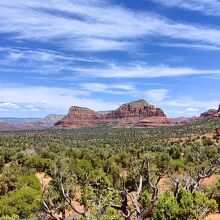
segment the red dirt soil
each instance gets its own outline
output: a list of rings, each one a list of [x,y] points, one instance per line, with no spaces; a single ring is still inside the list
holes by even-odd
[[[204,219],[206,220],[220,220],[220,214],[213,214],[209,215],[209,216]]]

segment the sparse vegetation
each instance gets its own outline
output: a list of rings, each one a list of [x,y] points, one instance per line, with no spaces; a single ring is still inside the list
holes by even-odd
[[[0,219],[64,219],[68,217],[72,219],[98,219],[102,220],[119,219],[136,219],[140,220],[145,219],[163,220],[180,219],[203,219],[210,213],[217,211],[220,205],[219,194],[219,183],[204,185],[205,180],[213,176],[218,177],[220,162],[220,143],[218,138],[210,132],[220,125],[220,120],[198,122],[189,125],[163,128],[145,129],[120,129],[107,127],[72,130],[56,130],[0,132]]]

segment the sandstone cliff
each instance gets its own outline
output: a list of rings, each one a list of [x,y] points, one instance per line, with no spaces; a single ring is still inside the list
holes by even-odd
[[[166,126],[172,123],[167,118],[162,109],[156,107],[146,102],[144,99],[139,100],[128,103],[122,105],[117,109],[111,112],[103,113],[96,112],[90,109],[75,106],[71,107],[67,115],[61,120],[56,123],[54,127],[63,128],[73,128],[92,127],[96,127],[104,125],[107,125],[119,127],[147,127]]]

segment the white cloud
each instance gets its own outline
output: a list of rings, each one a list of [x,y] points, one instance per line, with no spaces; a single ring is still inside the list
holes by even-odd
[[[219,0],[151,0],[157,3],[160,3],[168,7],[174,7],[181,8],[192,11],[197,11],[203,13],[207,15],[218,16],[220,16],[220,4]]]
[[[72,105],[84,106],[96,110],[110,110],[115,108],[118,106],[117,103],[103,101],[103,100],[88,97],[89,93],[85,91],[75,90],[56,87],[38,87],[40,86],[22,87],[16,86],[6,87],[0,86],[0,99],[7,108],[11,110],[13,108],[18,105],[24,110],[31,111],[36,111],[37,109],[43,111],[49,111],[54,112],[54,111],[62,113],[66,113]],[[5,104],[4,103],[9,103]]]
[[[94,57],[86,56],[82,57],[64,53],[52,50],[38,49],[33,50],[26,48],[0,47],[0,56],[1,60],[0,65],[0,73],[7,74],[5,73],[12,74],[25,74],[27,78],[32,77],[36,77],[39,79],[47,79],[46,76],[57,75],[62,76],[63,72],[71,71],[73,65],[81,65],[86,63],[88,65],[102,64],[106,62],[106,60]],[[52,79],[56,80],[57,78]]]
[[[148,65],[138,65],[140,64],[134,65],[126,65],[122,66],[122,65],[119,66],[110,64],[110,65],[100,68],[92,68],[74,67],[73,66],[72,71],[78,73],[82,75],[86,75],[90,76],[108,78],[147,78],[168,77],[180,76],[195,75],[216,75],[220,74],[220,69],[198,69],[187,67],[172,67],[165,65],[152,66]],[[68,77],[65,79],[70,80],[72,79]]]
[[[178,107],[185,108],[189,110],[195,109],[199,108],[200,110],[202,109],[206,110],[211,109],[216,109],[220,102],[220,100],[211,100],[207,101],[207,100],[202,101],[198,100],[195,100],[191,98],[182,98],[178,99],[166,100],[167,101],[163,103],[164,105],[172,107]]]
[[[82,89],[84,89],[88,91],[95,92],[107,93],[114,94],[126,94],[135,92],[136,90],[135,86],[130,84],[115,84],[97,83],[83,83],[80,85]]]
[[[187,43],[189,44],[183,43],[162,43],[164,44],[159,44],[160,46],[169,47],[177,47],[184,48],[195,49],[209,51],[219,51],[220,49],[220,47],[218,46],[211,45],[205,44],[195,44]]]
[[[0,72],[9,74],[13,73],[22,74],[26,74],[26,77],[48,80],[48,79],[70,81],[76,82],[76,76],[91,77],[114,78],[147,78],[168,77],[192,75],[208,75],[209,78],[217,78],[220,73],[220,69],[199,69],[191,67],[174,67],[166,65],[150,65],[143,62],[123,63],[117,64],[108,60],[101,59],[94,57],[80,57],[51,50],[44,50],[42,49],[32,50],[25,48],[16,48],[0,47],[0,50],[2,57],[0,65]],[[181,46],[185,47],[187,45],[171,45],[172,46]],[[52,75],[56,75],[56,78],[51,78]],[[87,64],[82,66],[82,62]],[[216,50],[218,48],[213,46]]]
[[[220,29],[212,27],[199,25],[187,24],[176,22],[157,15],[144,12],[136,12],[120,6],[115,5],[111,5],[106,1],[75,1],[65,0],[61,1],[55,0],[42,1],[30,0],[20,2],[7,0],[0,2],[0,33],[12,33],[11,38],[19,40],[36,40],[44,43],[47,42],[53,43],[59,46],[75,50],[92,50],[96,51],[115,50],[131,50],[134,46],[139,44],[140,39],[156,36],[187,40],[194,42],[201,42],[205,44],[220,45]],[[204,5],[207,2],[203,0]],[[175,0],[177,2],[184,2]],[[195,1],[197,4],[199,0]]]
[[[4,55],[6,61],[10,62],[14,61],[18,61],[22,60],[24,63],[24,61],[37,62],[43,62],[47,63],[54,62],[64,62],[68,63],[78,62],[99,63],[105,62],[104,60],[93,57],[81,57],[72,55],[68,55],[57,51],[52,50],[38,49],[33,50],[26,48],[18,47],[20,48],[6,47],[0,47],[0,51],[3,57]]]
[[[4,103],[0,103],[0,108],[5,109],[19,109],[22,108],[18,105],[14,103],[8,102],[2,102]]]
[[[168,94],[168,90],[164,89],[153,89],[146,92],[146,94],[147,98],[154,101],[155,102],[160,102],[169,97]]]
[[[199,112],[199,109],[197,108],[192,108],[190,107],[185,110],[187,112],[193,112],[191,113],[195,112]]]
[[[41,110],[37,108],[36,108],[31,108],[30,111],[35,112],[37,112]]]
[[[70,40],[68,45],[67,46],[65,42],[63,45],[63,47],[69,50],[88,51],[108,51],[115,50],[126,51],[129,49],[135,49],[135,44],[127,41],[118,40],[114,40],[98,38],[83,38],[81,39],[75,39],[74,42],[70,42],[73,40]]]
[[[180,98],[171,97],[158,103],[160,107],[165,110],[165,114],[166,112],[169,117],[178,117],[183,116],[187,117],[198,116],[202,113],[210,109],[216,109],[220,102],[220,100],[213,99],[209,100],[201,100],[201,97],[197,98],[184,97]]]

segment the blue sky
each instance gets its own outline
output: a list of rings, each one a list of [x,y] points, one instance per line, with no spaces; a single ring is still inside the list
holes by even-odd
[[[170,117],[198,115],[210,108],[216,108],[220,102],[219,92],[220,78],[220,1],[216,0],[79,0],[28,0],[24,1],[12,0],[5,0],[0,2],[0,117],[42,117],[51,113],[66,113],[71,105],[85,106],[97,110],[111,110],[116,108],[122,103],[142,98],[155,105],[164,109],[165,113]]]

